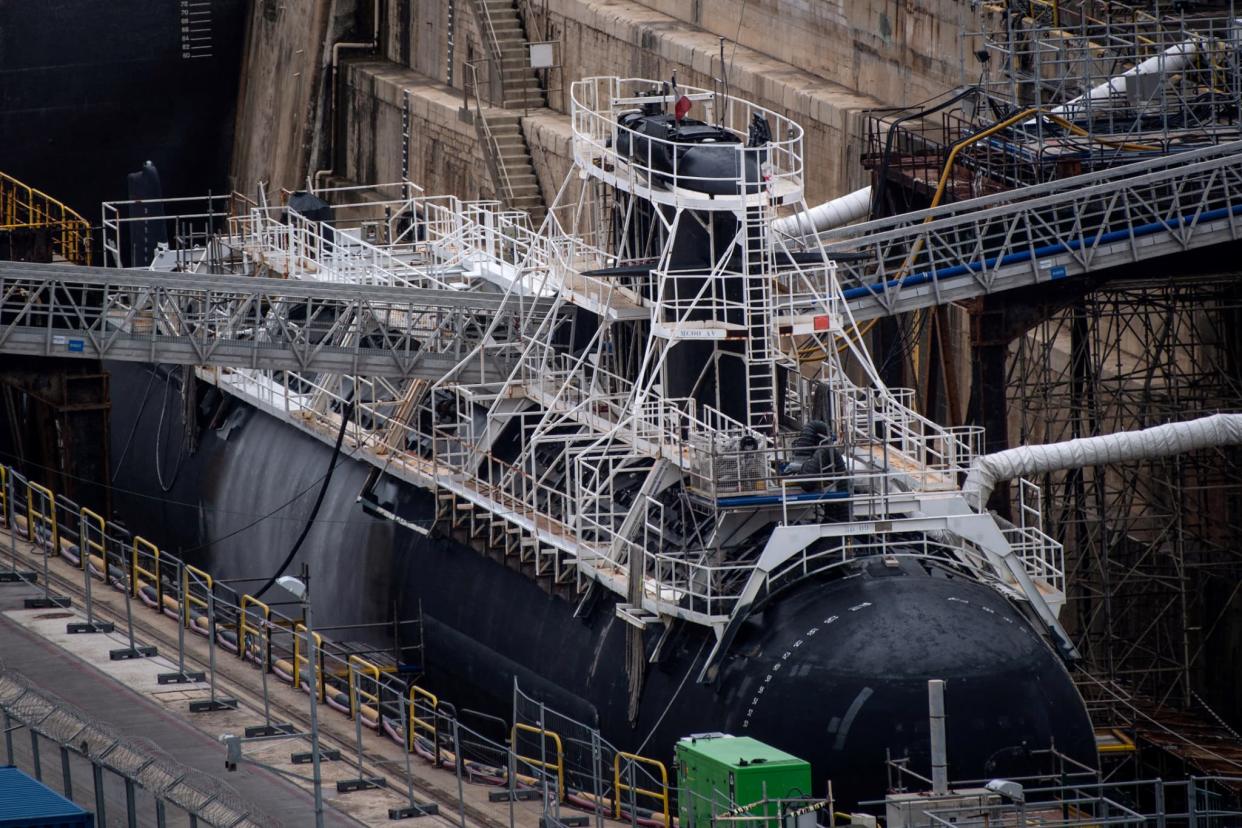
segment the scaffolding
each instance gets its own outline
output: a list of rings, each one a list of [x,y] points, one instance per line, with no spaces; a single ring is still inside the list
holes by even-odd
[[[1067,622],[1092,675],[1162,707],[1205,709],[1207,703],[1198,695],[1211,671],[1212,638],[1235,600],[1242,574],[1242,450],[1226,447],[1120,466],[1093,467],[1046,475],[1042,481],[1045,529],[1065,545],[1067,556]],[[1242,293],[1232,278],[1207,280],[1110,284],[1091,293],[1021,337],[1009,365],[1010,436],[1014,444],[1051,442],[1242,409],[1239,323],[1242,319]],[[1215,700],[1226,705],[1233,701],[1228,693]]]

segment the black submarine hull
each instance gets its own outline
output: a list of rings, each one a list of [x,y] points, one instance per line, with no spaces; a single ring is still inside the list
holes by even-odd
[[[1094,736],[1082,701],[1063,666],[1027,622],[994,590],[939,567],[887,566],[877,560],[835,580],[804,583],[769,602],[743,626],[711,686],[695,682],[712,643],[709,631],[678,625],[647,672],[637,723],[629,722],[624,622],[616,617],[614,600],[604,595],[575,618],[575,604],[549,594],[525,576],[451,539],[427,537],[365,513],[357,501],[370,469],[350,459],[337,466],[328,496],[297,560],[309,563],[317,625],[351,624],[423,614],[429,684],[444,700],[509,718],[513,682],[557,711],[598,728],[611,744],[671,763],[674,740],[694,732],[721,731],[753,736],[811,761],[818,794],[831,778],[838,802],[853,803],[883,795],[886,756],[909,756],[911,769],[927,774],[927,679],[947,680],[949,766],[955,779],[1018,775],[1042,765],[1028,752],[1052,746],[1084,763],[1095,764]],[[178,380],[143,366],[112,364],[114,502],[132,530],[153,537],[226,578],[266,578],[284,558],[302,527],[332,455],[330,446],[236,400],[211,414],[222,427],[202,430],[195,453],[185,451]],[[401,493],[406,508],[431,510],[431,496],[409,485]]]
[[[0,3],[0,134],[3,138],[0,170],[70,206],[94,224],[98,222],[100,202],[126,199],[125,176],[149,159],[161,170],[167,197],[225,191],[248,5],[244,0],[195,0],[194,4],[140,0],[44,0]]]

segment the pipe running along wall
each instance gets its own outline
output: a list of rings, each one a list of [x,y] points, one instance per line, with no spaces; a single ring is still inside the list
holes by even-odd
[[[1100,436],[1083,438],[1047,445],[1025,446],[977,457],[963,486],[963,494],[974,509],[983,509],[996,485],[1002,482],[1040,473],[1171,456],[1199,449],[1242,444],[1242,414],[1216,414],[1204,418]]]

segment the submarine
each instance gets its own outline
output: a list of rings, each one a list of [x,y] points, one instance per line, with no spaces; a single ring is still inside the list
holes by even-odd
[[[223,579],[263,579],[277,572],[309,518],[316,489],[331,469],[331,484],[294,561],[309,565],[318,623],[333,625],[422,619],[427,685],[466,716],[510,720],[514,686],[624,750],[670,762],[676,740],[696,731],[749,735],[811,762],[818,795],[831,783],[838,803],[858,803],[885,794],[885,759],[907,759],[912,770],[928,773],[927,680],[946,680],[948,756],[954,779],[1025,776],[1047,769],[1049,750],[1094,767],[1095,737],[1046,597],[1055,585],[1035,589],[986,511],[955,512],[962,458],[937,461],[925,447],[959,438],[918,416],[878,380],[862,347],[838,348],[850,328],[830,261],[805,250],[778,250],[769,223],[801,205],[801,131],[784,117],[739,100],[724,108],[708,89],[667,95],[660,84],[594,77],[574,84],[576,171],[589,182],[540,232],[562,246],[490,249],[455,259],[461,288],[550,300],[550,308],[527,302],[460,326],[466,353],[511,353],[504,381],[461,373],[405,385],[290,371],[182,369],[112,362],[114,509],[135,529]],[[421,228],[403,253],[436,259],[443,207],[415,197],[392,213]],[[570,268],[556,254],[601,212],[574,207],[593,195],[604,197],[609,217]],[[276,210],[256,218],[350,239],[346,220],[307,219]],[[526,256],[538,253],[547,282],[532,287]],[[351,441],[338,455],[332,439],[351,422]],[[242,244],[231,226],[221,230],[221,244]],[[686,101],[706,111],[690,125]],[[391,637],[373,630],[374,644],[392,647]]]

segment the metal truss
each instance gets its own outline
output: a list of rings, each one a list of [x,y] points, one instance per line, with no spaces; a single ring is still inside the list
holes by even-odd
[[[360,374],[405,379],[437,379],[460,363],[466,344],[454,350],[442,347],[447,332],[463,330],[469,317],[482,313],[494,316],[505,307],[503,296],[367,284],[346,285],[282,279],[14,263],[0,263],[0,353],[149,362],[217,367]],[[508,366],[475,361],[480,381],[497,380],[507,375]],[[529,302],[527,312],[546,310],[550,303]]]
[[[1045,528],[1065,545],[1067,564],[1067,624],[1092,674],[1162,703],[1186,708],[1216,666],[1208,664],[1212,638],[1242,582],[1242,452],[1235,448],[1194,452],[1174,458],[1050,474],[1043,479]],[[1114,284],[1097,291],[1022,337],[1010,362],[1009,402],[1012,435],[1018,443],[1055,441],[1157,424],[1224,410],[1242,410],[1242,377],[1238,363],[1242,292],[1231,278],[1196,283]]]
[[[1187,152],[834,230],[821,237],[828,253],[863,253],[862,257],[843,257],[838,269],[846,299],[856,320],[875,318],[1130,265],[1150,259],[1235,241],[1242,235],[1242,141]]]

